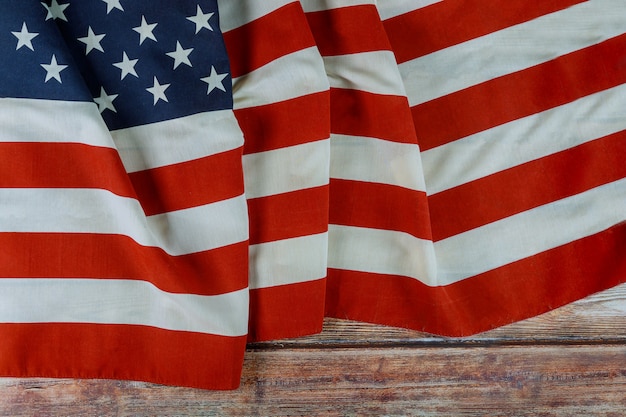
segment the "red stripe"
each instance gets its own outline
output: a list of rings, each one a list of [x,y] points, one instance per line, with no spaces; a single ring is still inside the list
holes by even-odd
[[[23,278],[90,278],[131,279],[148,281],[164,291],[175,293],[186,293],[202,295],[216,295],[238,290],[247,287],[248,261],[248,242],[243,242],[207,251],[178,256],[171,256],[159,248],[141,246],[127,236],[81,233],[0,233],[0,277]]]
[[[226,32],[223,35],[230,61],[232,76],[237,77],[251,72],[282,56],[310,47],[315,46],[315,42],[311,34],[299,2],[292,2],[270,13],[240,27]]]
[[[425,193],[396,186],[384,184],[337,179],[330,179],[330,223],[334,224],[406,232],[418,238],[432,240],[427,197]]]
[[[330,107],[328,90],[295,98],[288,100],[256,107],[235,110],[235,115],[244,134],[245,139],[244,154],[248,154],[277,149],[328,138],[330,129],[329,120]]]
[[[250,290],[250,316],[248,342],[254,342],[296,337],[319,333],[322,329],[324,313],[324,303],[326,283],[326,279],[258,289]]]
[[[414,127],[410,116],[406,97],[376,94],[357,90],[331,88],[331,133],[378,138],[403,143],[417,143]]]
[[[246,341],[246,337],[228,337],[196,333],[173,331],[141,326],[127,325],[67,324],[58,323],[48,324],[10,324],[0,323],[0,374],[4,376],[23,377],[87,378],[133,380],[207,389],[234,389],[239,386]]]
[[[621,223],[611,229],[444,287],[429,287],[411,278],[341,270],[329,270],[327,284],[326,315],[333,317],[402,327],[449,336],[463,336],[473,334],[537,315],[626,281],[626,223]]]
[[[446,0],[384,21],[384,26],[398,62],[402,63],[439,50],[518,24],[564,9],[576,4],[584,2],[586,0],[557,0],[530,2],[523,0]]]
[[[577,146],[573,148],[532,161],[430,196],[429,201],[431,211],[434,240],[437,241],[532,208],[580,193],[601,185],[626,177],[626,164],[624,160],[626,153],[626,130],[615,134]],[[460,204],[465,208],[460,216],[459,210]]]
[[[328,230],[328,205],[329,196],[328,185],[247,200],[248,205],[250,224],[250,243],[255,244],[302,236],[324,233]]]
[[[243,184],[243,172],[241,164],[242,149],[240,148],[194,160],[157,168],[127,174],[116,150],[111,148],[99,147],[76,143],[48,143],[6,142],[0,144],[0,188],[88,188],[105,189],[124,197],[138,198],[147,215],[156,214],[203,205],[242,195],[244,191]]]
[[[414,123],[419,129],[420,147],[424,150],[436,147],[466,136],[533,114],[571,102],[577,99],[621,84],[626,82],[626,65],[623,64],[626,47],[626,35],[622,35],[593,46],[576,51],[539,65],[482,83],[413,107],[412,112]]]
[[[140,202],[146,214],[151,215],[200,206],[238,196],[244,193],[244,184],[242,164],[242,147],[233,150],[193,160],[148,170],[130,173],[129,177],[136,191]]]
[[[135,194],[119,156],[115,149],[76,143],[16,142],[1,142],[0,147],[0,188],[95,188],[108,190],[118,195],[133,198]]]
[[[306,17],[318,47],[322,56],[332,56],[364,52],[384,50],[392,50],[383,27],[375,5],[367,4],[306,13]]]

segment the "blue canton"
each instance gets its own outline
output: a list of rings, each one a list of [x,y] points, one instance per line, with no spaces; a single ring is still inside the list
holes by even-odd
[[[229,64],[219,24],[216,0],[173,1],[169,0],[138,1],[134,0],[3,0],[0,12],[0,53],[5,59],[0,65],[0,97],[11,97],[95,102],[107,126],[112,130],[166,120],[202,112],[232,108],[232,89]]]

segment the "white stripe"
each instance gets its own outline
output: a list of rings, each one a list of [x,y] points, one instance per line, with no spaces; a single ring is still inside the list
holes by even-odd
[[[382,19],[384,20],[414,11],[427,6],[441,2],[443,0],[378,0],[378,8]]]
[[[422,158],[428,193],[431,195],[514,166],[579,145],[604,136],[626,129],[626,118],[623,113],[626,108],[626,84],[585,97],[572,102],[540,113],[516,120],[444,145],[422,152]]]
[[[25,142],[78,143],[117,149],[127,171],[133,172],[191,160],[237,148],[243,145],[243,136],[232,111],[227,110],[202,113],[176,119],[109,132],[94,103],[5,98],[0,98],[0,125],[2,129],[0,136],[0,142]]]
[[[247,240],[249,236],[247,204],[244,195],[237,197],[212,203],[207,205],[150,216],[147,219],[149,228],[153,234],[156,234],[158,245],[173,254],[184,254],[208,250]]]
[[[234,149],[243,145],[243,136],[232,110],[224,110],[197,114],[172,120],[113,131],[111,133],[127,172],[133,172],[188,161]]]
[[[435,246],[439,268],[439,285],[448,285],[507,264],[600,232],[626,220],[626,178],[593,189],[501,220],[437,242]]]
[[[292,0],[265,0],[261,1],[241,0],[217,0],[220,17],[220,29],[224,32],[237,28],[262,17],[287,4],[297,2]]]
[[[415,144],[398,143],[379,139],[335,134],[331,134],[330,173],[331,178],[381,183],[398,186],[414,190],[426,191],[422,169],[421,158],[419,147]]]
[[[250,246],[249,283],[251,289],[265,288],[274,286],[298,283],[320,279],[326,276],[328,241],[328,233],[318,234],[258,244]]]
[[[328,90],[329,86],[322,59],[316,47],[310,47],[281,57],[245,75],[233,79],[234,108],[238,109],[259,106],[299,97],[306,95]]]
[[[244,195],[203,206],[146,217],[139,203],[135,199],[118,196],[106,190],[94,189],[0,189],[0,232],[29,232],[74,233],[105,233],[127,235],[141,245],[159,247],[172,255],[179,255],[212,249],[246,240],[248,236],[247,209]]]
[[[428,285],[436,285],[436,274],[437,268],[434,250],[433,242],[417,238],[402,232],[336,225],[330,224],[329,229],[329,244],[328,267],[332,268],[404,276],[414,278]]]
[[[407,96],[398,70],[394,55],[391,51],[373,51],[353,54],[323,57],[326,70],[331,87],[337,88],[361,90],[377,94]]]
[[[248,310],[248,290],[246,289],[220,295],[205,296],[167,293],[144,281],[96,279],[4,279],[0,280],[0,323],[85,323],[141,325],[179,331],[199,332],[227,336],[244,336],[247,332]]]
[[[479,83],[542,63],[624,33],[626,29],[626,5],[623,1],[609,0],[591,0],[485,36],[462,43],[399,65],[400,71],[406,86],[410,105],[417,105]]]
[[[0,98],[0,125],[2,129],[0,133],[0,142],[64,142],[81,143],[96,146],[115,148],[108,130],[101,117],[95,103],[77,102],[71,102],[56,100],[25,99],[15,98]]]
[[[243,158],[244,178],[247,198],[255,198],[320,186],[327,185],[329,181],[329,172],[330,150],[329,139],[316,141],[274,150],[245,155]]]
[[[372,5],[376,4],[376,0],[299,0],[305,12],[310,12],[321,11],[338,8],[354,6],[365,5]]]

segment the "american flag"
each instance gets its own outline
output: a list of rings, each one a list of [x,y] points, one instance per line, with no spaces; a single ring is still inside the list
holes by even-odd
[[[0,53],[5,57],[0,78],[0,240],[0,375],[133,379],[204,388],[234,388],[238,382],[245,342],[299,336],[320,331],[324,315],[422,330],[443,335],[468,335],[535,315],[626,280],[626,9],[622,0],[556,0],[548,2],[449,0],[201,0],[180,2],[111,0],[6,1],[0,17]]]
[[[328,83],[321,58],[299,2],[286,0],[220,0],[221,23],[232,67],[235,114],[243,131],[245,140],[243,163],[250,219],[250,310],[249,341],[255,341],[300,336],[321,331],[323,320],[328,241],[328,181],[330,120]]]
[[[323,57],[331,88],[331,145],[328,276],[326,310],[329,316],[354,319],[387,320],[384,303],[412,302],[417,300],[399,298],[395,300],[387,296],[386,282],[407,279],[411,282],[418,280],[428,282],[435,279],[435,262],[431,230],[419,149],[404,88],[397,65],[374,1],[302,1],[311,28]],[[402,285],[392,283],[393,288],[402,289]],[[405,314],[414,314],[410,309]]]
[[[243,138],[232,110],[231,78],[215,1],[39,1],[3,1],[1,14],[0,139],[0,246],[0,370],[4,375],[100,377],[144,380],[209,388],[232,388],[238,385],[247,331],[248,291],[247,287],[248,225],[241,161]]]
[[[382,0],[377,3],[403,79],[420,146],[436,259],[436,279],[408,282],[402,277],[372,282],[371,288],[387,295],[373,312],[360,310],[351,317],[405,326],[440,334],[461,335],[475,333],[534,315],[625,281],[626,272],[626,118],[624,114],[626,71],[626,4],[618,0],[564,0],[531,3],[526,1]]]

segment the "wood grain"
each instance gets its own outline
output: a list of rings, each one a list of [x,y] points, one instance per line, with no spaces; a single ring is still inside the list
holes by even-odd
[[[0,416],[154,416],[282,416],[289,415],[368,416],[373,415],[400,416],[623,416],[626,408],[626,284],[618,287],[535,318],[468,338],[442,338],[407,330],[329,319],[322,334],[304,338],[254,344],[247,350],[241,388],[230,392],[215,392],[124,381],[33,379],[0,378]]]
[[[626,407],[626,346],[569,346],[563,347],[545,346],[534,348],[508,346],[489,348],[383,348],[363,350],[341,349],[312,349],[248,352],[242,387],[235,392],[210,392],[137,383],[109,381],[33,380],[5,381],[0,410],[6,416],[57,415],[254,415],[273,416],[296,415],[328,415],[335,416],[358,415],[509,415],[513,416],[548,415],[560,416],[591,415],[621,416]]]

